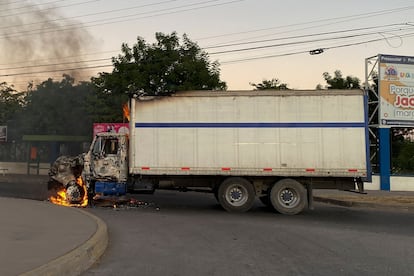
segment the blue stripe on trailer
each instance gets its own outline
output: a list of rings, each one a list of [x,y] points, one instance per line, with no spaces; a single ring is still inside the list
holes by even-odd
[[[135,128],[366,128],[366,122],[299,122],[277,123],[182,123],[178,122],[164,123],[142,123],[135,123]]]

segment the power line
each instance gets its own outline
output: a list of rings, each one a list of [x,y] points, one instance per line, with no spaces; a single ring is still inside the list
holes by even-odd
[[[212,46],[203,47],[203,49],[223,48],[226,47],[238,46],[252,44],[282,40],[295,39],[309,37],[328,35],[332,34],[343,33],[359,31],[365,30],[376,29],[385,27],[396,26],[402,26],[406,25],[407,26],[409,24],[400,23],[397,23],[393,24],[389,24],[380,26],[376,26],[361,28],[343,30],[337,31],[325,32],[317,33],[302,35],[286,37],[282,37],[271,39],[260,40],[243,42],[226,44],[219,44]],[[372,34],[382,32],[386,32],[402,30],[400,28],[398,29],[394,29],[388,30],[378,31],[371,33],[369,34]]]
[[[106,51],[91,53],[85,53],[77,55],[61,56],[63,57],[55,58],[51,58],[32,60],[25,60],[3,64],[0,64],[0,66],[8,66],[14,64],[24,64],[28,62],[37,62],[46,61],[61,60],[65,59],[74,58],[85,56],[98,55],[109,53],[119,53],[119,50],[114,50],[110,51]]]
[[[103,61],[107,61],[111,59],[109,58],[105,58],[101,59],[97,59],[80,61],[64,62],[52,64],[44,64],[25,66],[16,67],[0,68],[0,72],[2,70],[8,70],[25,69],[30,68],[43,67],[58,66],[72,64],[83,63],[92,62]]]
[[[370,43],[377,42],[385,40],[387,41],[390,38],[384,37],[386,38],[375,39],[363,42],[359,42],[347,44],[345,44],[337,46],[329,47],[323,49],[329,50],[330,49],[342,48],[352,46],[360,45]],[[414,36],[414,31],[413,33],[409,33],[404,35],[397,36],[401,38],[406,37],[410,37]]]
[[[26,2],[26,0],[19,0],[21,1],[17,1],[5,3],[0,3],[0,6],[9,5],[19,3]]]
[[[180,0],[167,0],[169,1],[165,1],[154,3],[142,5],[130,7],[125,8],[99,12],[82,15],[74,16],[70,17],[60,18],[40,22],[36,22],[23,24],[8,26],[0,27],[0,29],[3,29],[12,28],[25,26],[42,24],[46,23],[62,21],[66,21],[69,19],[73,19],[92,16],[105,14],[134,9],[146,7],[159,5],[167,3],[179,1]],[[93,1],[89,1],[92,2],[98,1],[100,0],[95,0]],[[62,6],[58,7],[61,8]]]
[[[404,7],[392,10],[390,11],[393,12],[394,12],[398,10],[411,8],[414,7],[414,6],[407,6],[409,7]],[[313,22],[318,22],[316,21],[312,21],[304,23],[299,23],[301,24],[305,24]],[[26,62],[21,62],[13,63],[11,64],[23,63],[27,62],[25,61]],[[346,16],[346,18],[352,17],[356,16],[354,15],[355,16]],[[106,51],[109,52],[118,52],[115,50],[113,51]],[[90,54],[82,54],[84,55],[80,55],[78,56],[88,55]],[[47,60],[54,60],[52,59],[44,59]],[[78,57],[76,56],[69,56],[72,57]],[[274,29],[272,28],[266,28],[269,29]],[[297,24],[292,24],[295,25],[299,25]],[[253,31],[248,31],[251,32],[255,32]],[[368,14],[372,14],[374,13],[370,13]],[[339,18],[343,18],[345,17],[341,17]],[[291,26],[293,25],[289,25],[287,26]],[[226,36],[228,35],[230,34],[226,34]],[[355,15],[357,16],[359,16],[360,15]],[[280,27],[283,28],[284,26]],[[169,1],[164,1],[167,2]],[[322,20],[317,20],[320,21]],[[104,53],[106,52],[101,52]],[[161,3],[160,1],[159,3]],[[381,10],[380,12],[382,12]],[[376,13],[378,13],[377,11]],[[367,14],[366,12],[365,14]],[[324,21],[323,19],[322,21]],[[64,58],[66,58],[65,56]],[[10,64],[9,62],[8,64]]]
[[[364,34],[355,34],[351,35],[334,37],[317,39],[308,40],[293,42],[282,43],[269,45],[260,46],[244,48],[228,50],[221,51],[217,52],[209,53],[211,55],[223,54],[239,52],[246,51],[256,50],[270,48],[285,46],[289,46],[294,45],[318,42],[329,40],[333,40],[346,39],[364,36],[373,35],[373,33],[366,33]]]
[[[273,55],[268,55],[256,57],[247,58],[231,60],[227,61],[220,62],[220,65],[232,64],[236,63],[249,61],[272,58],[289,56],[294,55],[307,53],[311,52],[308,50],[304,50],[302,51],[292,52]],[[365,44],[377,42],[389,39],[387,38],[381,38],[377,39],[374,39],[366,41],[357,42],[339,45],[336,46],[326,47],[321,48],[319,49],[326,50],[355,46]],[[408,34],[402,35],[399,37],[410,37],[414,36],[414,32]]]
[[[47,73],[54,73],[59,72],[79,70],[92,69],[110,67],[114,65],[106,64],[108,65],[89,66],[83,67],[69,68],[49,70],[32,72],[17,73],[0,75],[0,77],[5,77],[16,76],[36,74]],[[299,51],[293,52],[274,55],[268,55],[259,57],[247,58],[229,61],[222,62],[219,64],[227,64],[239,62],[256,60],[261,59],[287,56],[301,54],[305,53],[309,53],[309,49],[305,51]],[[352,43],[335,46],[320,48],[325,50],[352,46],[371,43],[381,41],[387,39],[381,38],[379,39],[374,39],[366,41]],[[401,36],[402,37],[407,37],[414,36],[414,32]]]
[[[89,66],[83,67],[69,68],[59,69],[40,71],[32,72],[14,73],[10,74],[6,74],[0,75],[0,77],[4,77],[17,76],[34,74],[45,73],[53,73],[58,72],[73,71],[78,70],[93,69],[100,68],[111,67],[114,65],[110,64],[106,64],[108,65]]]
[[[285,25],[266,28],[256,29],[247,31],[230,33],[223,34],[205,37],[197,38],[198,41],[223,37],[226,37],[238,35],[258,32],[271,30],[288,28],[292,27],[312,24],[317,23],[325,23],[324,26],[325,26],[327,21],[334,21],[343,19],[347,19],[351,20],[355,18],[360,18],[364,19],[368,17],[386,14],[404,11],[414,9],[414,6],[404,6],[406,7],[401,7],[393,9],[381,10],[373,12],[364,13],[353,15],[338,17],[321,19],[310,21]],[[314,26],[301,29],[296,29],[295,31],[307,29],[315,27]],[[284,32],[280,32],[275,34],[285,33]],[[339,21],[342,23],[347,21]],[[231,42],[237,42],[236,40]]]
[[[66,73],[62,72],[64,73],[57,75],[49,75],[37,76],[39,75],[33,76],[19,76],[17,81],[13,81],[16,83],[17,82],[21,83],[22,81],[23,83],[34,80],[38,80],[52,78],[52,79],[57,78],[63,77],[62,76]],[[8,78],[13,78],[15,80],[18,78],[14,77],[10,77]],[[4,78],[6,78],[5,76]]]
[[[243,43],[218,45],[216,46],[204,47],[203,49],[215,48],[233,46],[237,46],[254,43],[259,43],[272,41],[277,40],[283,40],[300,38],[312,36],[319,36],[329,34],[341,33],[361,30],[368,29],[372,29],[396,25],[404,25],[399,23],[397,24],[391,24],[364,28],[344,30],[331,32],[317,33],[306,35],[289,37],[285,37],[276,39],[265,40],[253,41]],[[62,65],[81,63],[93,62],[102,61],[106,61],[111,58],[103,58],[101,59],[96,59],[84,60],[68,62],[63,62],[51,64],[43,64],[27,66],[14,67],[0,68],[0,70],[6,70],[23,69],[39,67],[57,66]],[[395,29],[391,30],[384,30],[380,32],[353,35],[342,37],[331,38],[327,38],[319,40],[303,41],[272,45],[262,46],[259,48],[269,48],[281,46],[288,46],[296,44],[302,44],[312,42],[317,42],[323,40],[332,40],[336,39],[347,38],[370,35],[380,33],[395,31]],[[223,52],[210,53],[211,55],[232,52],[242,51],[246,50],[250,50],[250,48],[243,49],[231,50]],[[77,56],[68,56],[62,58],[72,58]],[[253,50],[260,47],[254,47]],[[117,52],[115,51],[106,51],[109,52]],[[19,63],[24,63],[22,62],[16,62]],[[401,30],[400,28],[396,30]]]
[[[106,65],[92,66],[82,67],[70,68],[50,70],[31,72],[17,73],[0,75],[0,77],[18,76],[35,74],[48,73],[52,73],[70,71],[101,68],[110,67],[114,65]],[[256,60],[268,58],[272,58],[289,56],[306,53],[309,53],[309,50],[302,50],[304,51],[299,51],[280,54],[248,58],[233,60],[221,62],[219,63],[222,65],[237,63]],[[366,41],[351,43],[334,46],[321,48],[321,49],[325,50],[348,47],[353,46],[371,43],[382,41],[388,38],[381,38],[379,39],[374,39]],[[401,37],[409,37],[414,36],[414,32],[405,35],[401,35]]]
[[[43,34],[48,33],[65,31],[74,29],[87,28],[117,23],[133,21],[146,18],[151,18],[166,15],[179,13],[191,11],[213,7],[226,5],[238,2],[245,1],[243,0],[235,0],[229,1],[222,3],[214,4],[191,8],[185,9],[187,7],[205,4],[207,3],[221,1],[219,0],[210,0],[208,1],[204,1],[200,3],[190,4],[184,5],[182,6],[155,11],[139,13],[134,15],[114,17],[109,19],[103,19],[86,22],[84,24],[106,21],[111,20],[115,20],[113,21],[93,24],[91,25],[81,25],[80,27],[78,23],[74,24],[70,24],[66,25],[61,28],[57,29],[53,27],[32,30],[19,32],[11,33],[6,36],[0,36],[0,39],[8,39],[22,36]],[[134,16],[155,13],[160,12],[160,13],[146,16],[137,17]],[[124,19],[127,17],[136,17],[130,19]],[[179,9],[184,8],[180,10],[174,11],[169,10]],[[122,20],[116,20],[120,18]]]
[[[47,8],[37,10],[36,12],[39,11],[45,12],[46,11],[60,8],[64,8],[74,6],[88,4],[88,3],[100,1],[101,0],[91,0],[89,1],[84,1],[79,3],[75,3],[59,6],[55,6]],[[13,14],[1,15],[0,14],[0,18],[11,17],[15,17],[20,15],[27,14],[35,12],[36,11],[31,10],[30,11],[26,11],[18,13]],[[22,8],[26,8],[33,7],[41,5],[45,5],[47,4],[61,2],[66,1],[64,0],[60,0],[56,1],[45,3],[27,6],[21,7]]]
[[[329,32],[317,33],[307,35],[288,37],[284,37],[276,39],[263,40],[253,41],[243,43],[231,44],[226,44],[208,47],[204,47],[203,49],[216,48],[222,47],[237,46],[255,43],[259,43],[272,41],[277,40],[284,40],[302,38],[306,37],[319,36],[330,34],[342,33],[356,31],[372,29],[376,29],[384,27],[399,25],[403,25],[402,23],[400,24],[391,24],[379,26],[375,26],[363,28],[352,29]],[[68,62],[50,63],[34,65],[13,67],[0,68],[0,70],[11,70],[32,68],[41,67],[45,67],[65,65],[71,64],[84,63],[103,61],[110,60],[112,58],[103,58],[101,59],[93,59],[74,61]],[[355,37],[365,35],[369,35],[376,34],[379,32],[370,33],[355,35]],[[283,45],[277,45],[280,46],[288,46],[296,43],[287,43]],[[381,32],[388,32],[396,30],[394,29],[390,30],[381,30]],[[298,44],[306,43],[310,41],[303,41]],[[333,39],[331,38],[326,38],[326,40]],[[210,54],[215,54],[214,52]]]
[[[304,41],[292,43],[287,43],[279,45],[273,45],[261,46],[264,47],[270,47],[268,48],[279,46],[287,46],[298,43],[301,44],[322,41],[320,40],[317,40],[313,41]],[[35,66],[37,65],[23,67],[19,68],[5,68],[8,69],[20,69],[37,67],[46,66],[62,65],[62,63],[58,64],[46,64]],[[360,34],[358,35],[354,35],[346,37],[328,38],[322,40],[328,40],[343,39],[355,37],[365,35],[370,35],[368,34]],[[79,63],[88,62],[99,61],[97,60],[85,60],[87,61],[82,61],[63,63],[64,64],[68,64]],[[306,35],[302,37],[310,36],[314,36],[332,33],[338,33],[336,32],[331,32],[327,33],[323,33],[307,35]],[[255,43],[264,42],[262,41],[252,41],[250,42],[244,43],[240,43],[237,45],[241,45],[249,43]],[[229,50],[229,52],[248,50],[250,49],[238,49],[236,50]],[[390,24],[382,26],[374,27],[371,28],[377,28],[381,27],[394,25],[394,24]],[[294,38],[298,38],[302,36],[297,36],[295,37],[290,37],[291,39]],[[352,30],[344,30],[346,31],[341,31],[343,32],[350,31]],[[219,47],[228,46],[230,45],[228,45],[223,45]],[[220,52],[216,53],[210,53],[213,54],[219,54]],[[183,12],[181,11],[176,11],[173,13],[179,12]],[[63,69],[66,70],[74,70],[72,69]],[[304,51],[300,53],[307,52],[309,51]],[[288,39],[289,37],[287,38],[281,38],[284,39]],[[88,67],[91,68],[97,68],[95,67]],[[80,70],[83,67],[79,67]],[[235,2],[239,2],[237,1],[232,1]],[[221,3],[224,4],[228,4],[226,3]],[[201,8],[205,8],[203,7],[198,7]],[[363,29],[367,29],[365,28],[360,28]],[[366,42],[361,42],[364,43],[368,43]],[[104,60],[108,60],[106,59],[101,59]],[[1,70],[6,70],[4,69],[0,69]],[[206,2],[210,2],[212,1],[208,1]],[[51,71],[47,71],[45,72],[49,72]],[[386,30],[389,31],[391,30]],[[379,39],[382,40],[384,39]]]
[[[7,9],[1,10],[1,12],[9,12],[13,10],[18,10],[25,9],[29,8],[36,7],[49,4],[52,4],[65,1],[66,0],[57,0],[55,1],[49,2],[36,4],[30,5],[26,5],[18,7]],[[6,15],[9,16],[14,16],[12,15]],[[0,17],[2,17],[1,14]],[[24,2],[26,1],[21,1]]]
[[[368,35],[372,35],[374,33],[367,33],[365,34],[361,34],[344,36],[327,38],[292,42],[269,45],[254,47],[239,49],[223,51],[219,52],[209,53],[209,55],[238,52],[243,51],[256,50],[261,49],[295,45],[304,44],[323,41],[330,41],[334,40],[354,38]],[[37,65],[16,67],[2,68],[0,70],[7,70],[26,69],[30,68],[43,67],[58,66],[72,64],[94,62],[102,61],[106,61],[110,58],[104,58],[102,59],[96,59],[76,61],[70,62],[66,62],[51,64],[43,64]],[[41,71],[31,72],[15,73],[11,74],[1,75],[0,76],[14,76],[31,74],[44,73],[56,72],[63,71],[70,71],[82,69],[92,69],[108,67],[113,65],[108,65],[100,65],[83,67],[58,69]],[[220,64],[225,64],[237,62],[242,61],[246,61],[266,58],[279,57],[289,55],[293,55],[303,53],[308,53],[310,50],[303,50],[303,51],[273,55],[269,55],[235,60],[233,61],[223,62]],[[389,39],[387,37],[383,37],[383,38],[341,45],[321,48],[321,49],[325,50],[350,46],[370,43]],[[398,37],[407,37],[414,33],[408,33],[410,34],[401,35]]]

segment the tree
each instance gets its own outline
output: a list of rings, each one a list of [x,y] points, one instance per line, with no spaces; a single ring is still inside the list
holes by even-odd
[[[391,130],[392,140],[391,142],[392,150],[391,158],[392,168],[391,167],[392,173],[402,174],[400,173],[408,173],[412,174],[414,171],[414,142],[409,138],[407,136],[403,137],[397,134],[405,131],[398,128],[392,128]]]
[[[270,80],[263,80],[262,83],[257,84],[253,83],[248,83],[255,88],[253,89],[255,90],[287,90],[289,89],[285,83],[280,83],[279,79],[275,78],[274,78]]]
[[[220,80],[220,71],[217,62],[210,62],[207,53],[202,50],[184,34],[180,45],[180,39],[174,31],[172,34],[168,35],[161,33],[155,33],[156,42],[152,44],[147,43],[143,38],[138,37],[136,43],[131,48],[127,43],[122,44],[122,54],[112,59],[114,68],[112,73],[100,73],[98,77],[91,80],[101,92],[108,95],[122,94],[126,94],[130,96],[143,93],[147,95],[167,95],[177,91],[196,90],[226,90],[226,84]]]
[[[41,83],[32,91],[28,93],[25,99],[26,104],[18,119],[21,134],[35,134],[50,135],[54,134],[63,135],[90,135],[92,132],[92,122],[89,113],[89,108],[87,98],[91,96],[93,90],[90,83],[86,83],[74,84],[74,79],[68,75],[64,75],[61,81],[56,81],[49,79]]]
[[[12,119],[17,112],[22,108],[24,93],[19,93],[12,87],[14,86],[9,85],[5,82],[2,83],[0,83],[0,125],[7,124],[8,121]]]
[[[315,89],[317,90],[321,90],[325,89],[322,84],[318,84]]]
[[[344,79],[340,70],[336,70],[333,77],[327,72],[323,72],[323,76],[328,85],[327,86],[328,89],[359,89],[361,88],[360,84],[360,80],[356,77],[348,76]]]
[[[90,117],[93,122],[107,122],[111,123],[119,122],[123,122],[123,105],[128,102],[128,94],[124,93],[125,94],[108,93],[99,89],[92,85],[94,92],[86,97],[86,103],[88,107],[88,113]]]

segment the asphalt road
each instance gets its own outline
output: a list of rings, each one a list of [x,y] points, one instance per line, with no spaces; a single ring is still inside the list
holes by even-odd
[[[100,207],[86,210],[104,219],[108,226],[110,242],[106,252],[100,261],[83,275],[95,275],[248,275],[412,275],[414,267],[414,212],[393,210],[381,210],[357,208],[348,208],[316,203],[315,210],[294,216],[287,216],[274,213],[257,202],[253,210],[243,214],[233,214],[222,211],[211,194],[189,193],[181,193],[169,191],[157,191],[155,195],[137,195],[136,198],[148,203],[138,208]]]

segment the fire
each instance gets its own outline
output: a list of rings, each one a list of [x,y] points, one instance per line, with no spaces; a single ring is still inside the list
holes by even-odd
[[[129,121],[130,121],[130,112],[129,108],[128,103],[125,103],[123,106],[123,117]]]
[[[80,203],[72,203],[67,199],[66,190],[67,189],[63,188],[56,193],[56,196],[52,196],[49,198],[50,202],[51,202],[58,205],[74,207],[84,207],[88,205],[87,187],[86,186],[81,176],[79,176],[76,181],[79,186],[83,189],[84,195]]]

